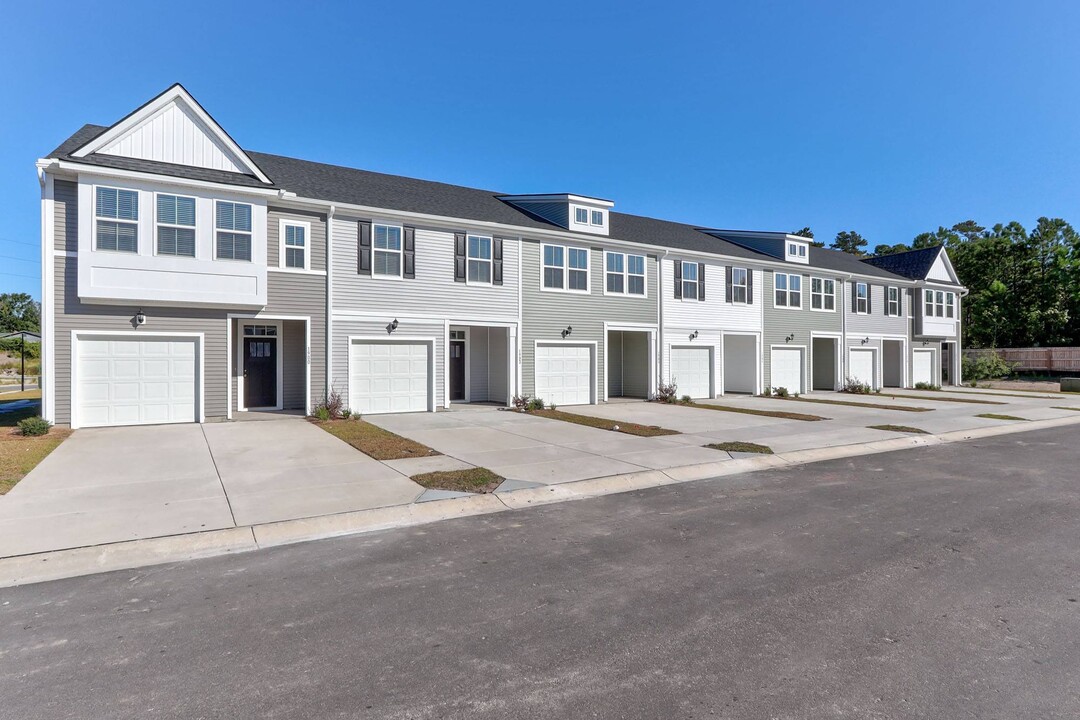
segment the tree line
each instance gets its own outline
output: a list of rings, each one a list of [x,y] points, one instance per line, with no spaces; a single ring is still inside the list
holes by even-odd
[[[971,220],[917,235],[910,243],[877,245],[868,253],[869,241],[854,230],[839,232],[832,244],[833,248],[863,257],[886,255],[910,250],[944,245],[961,282],[970,292],[962,304],[965,339],[964,346],[972,347],[1080,346],[1080,236],[1069,223],[1059,218],[1040,217],[1031,231],[1015,221],[986,228]],[[813,233],[808,227],[792,233],[813,239]],[[814,241],[815,246],[824,247],[824,242]]]

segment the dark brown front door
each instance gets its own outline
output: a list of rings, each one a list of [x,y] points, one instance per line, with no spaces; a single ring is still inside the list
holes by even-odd
[[[264,337],[246,338],[244,340],[244,399],[246,408],[277,407],[277,338]]]
[[[461,401],[465,400],[465,340],[452,340],[450,343],[450,395],[452,401],[455,400]]]

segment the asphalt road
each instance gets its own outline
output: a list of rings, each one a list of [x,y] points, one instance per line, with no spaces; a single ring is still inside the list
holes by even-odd
[[[1080,718],[1080,459],[1074,427],[674,486],[529,510],[136,571],[127,571],[0,591],[0,717],[9,718],[789,718]]]

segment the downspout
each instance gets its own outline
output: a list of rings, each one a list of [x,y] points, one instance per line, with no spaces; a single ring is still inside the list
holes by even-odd
[[[658,325],[656,355],[657,363],[655,385],[653,394],[655,398],[655,390],[663,381],[663,374],[664,321],[663,304],[664,291],[662,282],[663,278],[663,261],[669,256],[669,251],[665,250],[662,256],[658,259],[657,280]]]
[[[325,351],[325,365],[326,375],[324,379],[324,398],[328,396],[332,387],[333,369],[333,304],[332,297],[333,277],[332,254],[333,236],[333,223],[336,210],[336,205],[331,205],[327,211],[326,232],[326,301],[325,310],[326,314],[325,323],[326,335],[324,353]]]
[[[848,355],[849,355],[847,343],[847,316],[850,300],[850,290],[849,285],[853,279],[853,273],[848,273],[845,281],[842,302],[842,330],[841,347],[839,348],[840,356],[838,363],[842,373],[841,380],[841,387],[846,383],[848,376]],[[868,286],[868,297],[870,291]]]

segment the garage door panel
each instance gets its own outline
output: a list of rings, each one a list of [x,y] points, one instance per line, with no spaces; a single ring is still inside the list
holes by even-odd
[[[878,387],[875,378],[875,354],[873,350],[853,349],[849,351],[849,377],[861,383],[864,383],[873,387]]]
[[[680,396],[689,395],[693,398],[709,398],[711,393],[713,365],[711,348],[707,347],[684,348],[674,347],[670,351],[670,379],[677,384],[677,391]]]
[[[916,350],[913,354],[913,359],[912,378],[913,384],[921,382],[928,383],[933,383],[934,353],[932,350]]]
[[[350,381],[350,406],[360,412],[370,414],[428,411],[431,384],[430,371],[431,344],[421,341],[411,342],[361,341],[354,341],[350,349],[351,368]]]
[[[197,418],[195,409],[197,392],[196,340],[148,337],[127,338],[76,338],[76,420],[80,426],[98,426],[194,422]]]
[[[535,395],[549,403],[561,405],[587,404],[592,401],[593,373],[592,345],[538,345],[536,349]]]
[[[803,350],[799,348],[774,348],[771,357],[771,383],[774,388],[785,388],[792,393],[803,393],[802,381],[803,369]]]

